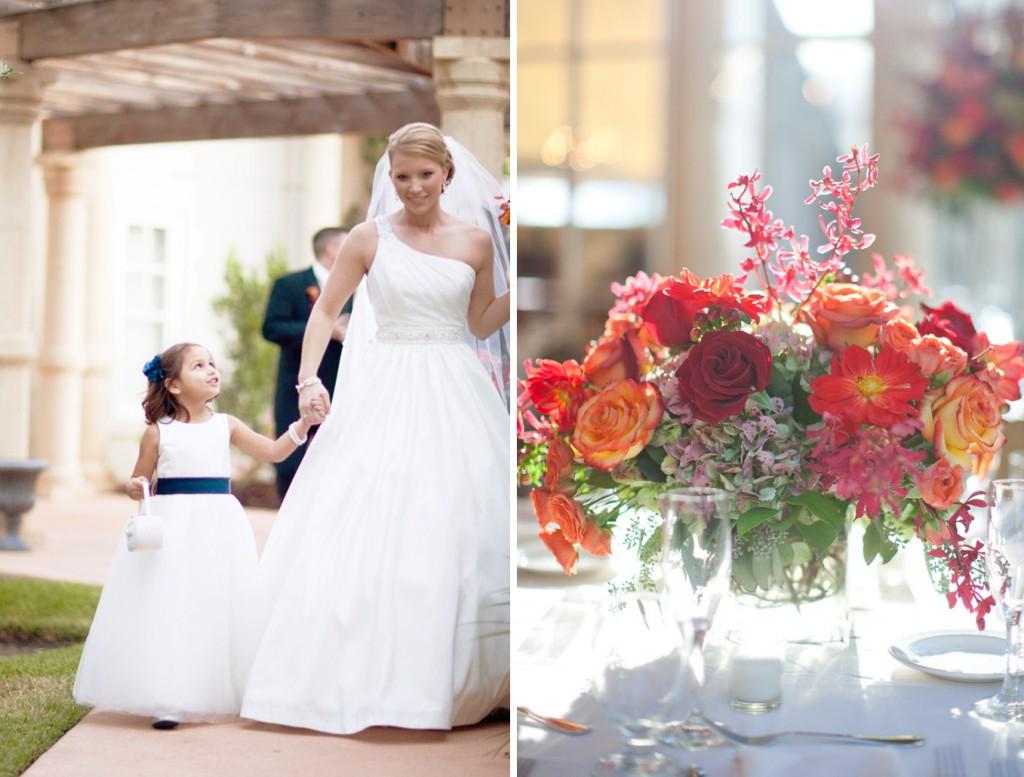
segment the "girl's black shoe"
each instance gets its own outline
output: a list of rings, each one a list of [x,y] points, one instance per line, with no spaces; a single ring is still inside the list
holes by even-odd
[[[171,719],[162,719],[156,719],[152,724],[152,728],[160,730],[167,730],[176,728],[178,725],[178,721]]]

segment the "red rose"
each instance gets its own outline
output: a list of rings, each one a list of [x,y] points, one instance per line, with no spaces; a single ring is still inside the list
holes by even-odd
[[[750,393],[765,390],[770,378],[772,363],[771,351],[755,336],[741,331],[709,332],[689,353],[687,358],[676,372],[680,394],[691,406],[696,417],[706,422],[714,424],[741,412]]]
[[[648,329],[656,342],[665,347],[676,347],[688,345],[692,342],[693,317],[694,313],[692,302],[679,298],[678,294],[671,293],[674,288],[685,295],[686,288],[677,281],[671,281],[651,297],[642,309],[641,314]]]
[[[947,338],[956,346],[966,351],[969,357],[974,358],[974,339],[976,332],[973,322],[969,314],[960,309],[950,301],[946,301],[938,308],[932,308],[924,304],[920,305],[925,312],[925,316],[917,326],[921,335],[930,334]]]
[[[737,321],[744,315],[757,320],[765,308],[764,299],[759,295],[744,292],[740,283],[727,274],[701,281],[685,268],[678,278],[672,278],[664,282],[659,290],[650,298],[641,311],[641,315],[652,337],[661,345],[667,347],[685,347],[693,342],[694,329],[712,318],[722,318]]]

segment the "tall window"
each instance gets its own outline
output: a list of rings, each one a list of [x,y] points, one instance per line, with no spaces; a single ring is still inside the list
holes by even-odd
[[[619,0],[520,0],[519,8],[518,77],[518,188],[517,195],[520,346],[524,353],[577,351],[581,334],[599,328],[610,305],[609,283],[642,267],[654,230],[664,218],[666,39],[667,0],[635,0],[626,11]],[[564,322],[552,336],[551,323]]]
[[[168,311],[168,290],[167,233],[164,228],[148,226],[130,225],[127,232],[122,294],[122,311],[120,331],[123,337],[121,356],[117,361],[117,378],[116,385],[118,408],[123,413],[129,410],[137,416],[141,392],[145,385],[141,372],[142,365],[165,346]]]
[[[808,180],[820,177],[821,168],[853,145],[871,141],[872,124],[873,49],[870,37],[874,28],[873,0],[847,0],[839,6],[817,0],[724,0],[722,22],[722,67],[710,90],[719,107],[718,166],[727,181],[758,167],[774,190],[770,206],[778,216],[815,242],[820,235],[817,209],[801,205],[808,192]]]

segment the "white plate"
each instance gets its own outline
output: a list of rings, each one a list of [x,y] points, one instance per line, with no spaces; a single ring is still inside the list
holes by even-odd
[[[890,646],[889,652],[895,659],[908,666],[933,676],[953,681],[979,683],[1002,681],[1005,669],[1006,638],[997,635],[968,631],[930,632],[912,636]]]

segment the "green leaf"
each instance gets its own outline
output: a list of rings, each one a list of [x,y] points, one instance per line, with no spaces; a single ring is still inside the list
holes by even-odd
[[[803,514],[805,510],[791,510],[788,515],[775,525],[780,532],[788,530],[797,520],[799,514]]]
[[[732,567],[732,576],[737,583],[743,590],[752,591],[756,589],[757,585],[753,575],[751,557],[748,553],[734,559]]]
[[[865,529],[863,541],[863,555],[866,563],[869,565],[880,552],[882,541],[881,533],[877,523],[870,520]]]
[[[664,450],[656,448],[646,448],[635,459],[638,468],[643,476],[649,481],[655,483],[662,483],[666,482],[667,478],[666,474],[662,471],[661,466],[664,456]]]
[[[794,546],[790,544],[777,545],[775,549],[778,552],[782,565],[789,565],[793,563],[795,557]]]
[[[772,569],[771,558],[769,554],[763,554],[755,553],[752,558],[752,572],[758,586],[766,590],[770,588],[772,583]]]
[[[879,549],[879,555],[883,564],[891,561],[898,551],[899,547],[890,537],[883,527],[879,526],[878,531],[881,541]],[[874,524],[878,522],[871,522]]]
[[[804,390],[799,381],[799,377],[795,377],[792,382],[793,394],[793,416],[796,421],[806,426],[818,422],[822,419],[811,407],[808,400],[809,395]]]
[[[808,491],[789,498],[788,503],[805,507],[814,515],[830,524],[837,533],[845,530],[845,520],[847,509],[847,503],[835,497],[818,492]]]
[[[587,468],[585,478],[594,488],[601,488],[612,489],[616,487],[617,483],[608,472],[594,468]]]
[[[810,524],[797,523],[796,525],[799,532],[805,541],[814,548],[820,552],[826,551],[832,544],[837,539],[838,533],[834,527],[828,522],[820,520]]]
[[[737,536],[742,537],[749,531],[764,522],[772,518],[778,514],[778,509],[769,507],[754,507],[745,511],[737,520]]]
[[[766,390],[769,395],[786,399],[792,397],[792,390],[790,380],[785,373],[777,363],[773,363],[772,372],[770,380]]]
[[[772,573],[775,581],[780,581],[784,579],[783,561],[782,560],[779,546],[772,547],[771,556]]]
[[[809,546],[804,542],[797,541],[788,546],[792,548],[793,554],[792,565],[799,565],[808,562],[811,558],[811,551]]]
[[[755,392],[750,395],[749,399],[753,401],[758,406],[763,410],[767,412],[770,412],[775,408],[771,399],[765,392]]]

